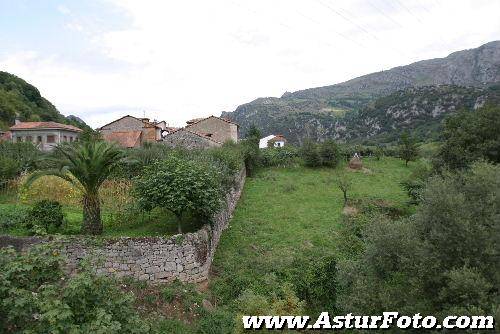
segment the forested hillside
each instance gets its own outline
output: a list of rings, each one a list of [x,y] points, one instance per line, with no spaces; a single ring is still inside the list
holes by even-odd
[[[280,98],[260,98],[240,106],[233,112],[223,112],[222,115],[240,124],[243,135],[253,123],[263,131],[263,135],[282,133],[293,142],[300,143],[306,138],[318,140],[329,138],[362,140],[383,132],[389,133],[392,126],[397,126],[397,122],[386,125],[384,129],[379,129],[380,124],[373,121],[381,118],[381,104],[387,110],[398,110],[399,118],[409,127],[422,128],[422,116],[435,109],[434,116],[426,119],[425,127],[431,129],[437,126],[442,114],[465,107],[470,107],[474,96],[478,97],[485,94],[489,86],[500,83],[500,41],[494,41],[474,49],[455,52],[444,58],[426,60],[380,72],[369,74],[340,84],[303,90],[292,93],[286,93]],[[412,95],[421,95],[428,93],[434,95],[424,105],[419,102],[414,106]],[[442,85],[453,86],[451,94],[447,89],[440,89]],[[418,109],[407,110],[402,108],[410,105]],[[424,103],[425,95],[416,99]],[[391,109],[388,103],[392,101],[396,103]],[[390,121],[395,116],[390,114],[386,116]],[[398,135],[389,134],[386,140]],[[360,123],[367,128],[359,130]],[[372,111],[376,115],[367,115]],[[422,90],[416,88],[429,87]],[[405,95],[408,100],[404,103]],[[441,95],[445,97],[433,98]]]
[[[66,124],[70,124],[82,128],[88,126],[81,120],[74,116],[70,116],[66,117],[59,112],[54,105],[42,96],[37,88],[18,77],[9,73],[0,71],[0,129],[5,130],[14,123],[16,116],[23,121],[54,121]]]

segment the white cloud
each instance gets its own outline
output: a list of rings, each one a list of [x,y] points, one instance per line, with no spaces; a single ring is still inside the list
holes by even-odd
[[[500,2],[475,0],[451,1],[439,0],[400,1],[360,0],[254,0],[250,1],[230,0],[205,1],[201,0],[163,1],[116,0],[110,2],[127,15],[131,22],[125,29],[93,33],[90,48],[109,60],[120,65],[119,70],[93,71],[56,56],[44,56],[32,52],[14,55],[0,60],[0,67],[31,81],[63,112],[77,114],[94,126],[101,125],[121,114],[146,111],[147,116],[165,119],[172,124],[181,124],[185,119],[218,113],[223,110],[233,110],[236,106],[261,96],[278,96],[286,90],[290,91],[344,81],[356,76],[427,58],[446,56],[449,52],[477,46],[500,37],[499,15]],[[72,26],[68,25],[77,31],[86,29],[80,21],[78,27]]]

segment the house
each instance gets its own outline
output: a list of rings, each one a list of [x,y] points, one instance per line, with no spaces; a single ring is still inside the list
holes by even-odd
[[[176,147],[181,147],[189,149],[203,149],[213,147],[220,147],[223,143],[219,142],[212,138],[200,133],[193,131],[186,127],[185,128],[181,128],[174,131],[169,134],[163,139],[163,143],[168,146],[175,148]]]
[[[231,141],[238,142],[238,131],[239,125],[227,119],[219,117],[213,116],[208,116],[210,117],[194,119],[186,122],[188,124],[184,127],[191,131],[199,133],[211,138],[219,143],[223,143],[227,141]]]
[[[238,130],[239,126],[235,123],[223,118],[212,116],[204,118],[199,118],[187,121],[185,127],[169,131],[167,135],[163,138],[163,142],[167,145],[173,147],[182,147],[190,149],[214,147],[222,146],[223,142],[231,141],[238,142]]]
[[[31,142],[41,150],[44,151],[50,151],[57,145],[64,142],[71,142],[76,141],[83,130],[74,126],[50,121],[48,122],[21,122],[16,119],[16,124],[9,128],[12,142]]]
[[[104,140],[116,143],[121,146],[127,148],[140,147],[145,142],[156,142],[162,140],[162,133],[166,128],[166,122],[158,122],[154,121],[152,122],[147,118],[137,118],[133,116],[126,115],[99,128],[99,130]]]
[[[277,135],[267,141],[268,147],[284,147],[286,142],[286,138],[282,135]]]
[[[276,136],[274,135],[270,135],[260,139],[259,144],[259,148],[263,149],[268,147],[268,141]]]

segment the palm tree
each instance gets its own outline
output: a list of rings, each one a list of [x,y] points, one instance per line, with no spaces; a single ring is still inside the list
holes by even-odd
[[[114,145],[103,141],[86,141],[77,143],[60,145],[56,147],[56,152],[59,158],[51,158],[61,167],[47,170],[38,171],[30,175],[26,183],[29,186],[37,179],[42,176],[51,175],[59,177],[71,183],[81,190],[83,197],[82,201],[83,207],[83,218],[82,233],[97,235],[102,233],[103,227],[100,209],[99,189],[102,184],[123,159],[123,152]]]

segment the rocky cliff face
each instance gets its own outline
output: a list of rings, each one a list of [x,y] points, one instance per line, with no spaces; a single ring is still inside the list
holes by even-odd
[[[484,90],[492,84],[500,81],[500,41],[494,41],[475,49],[454,52],[445,58],[426,60],[380,72],[370,74],[334,85],[303,90],[291,93],[287,92],[280,98],[261,98],[240,106],[233,112],[222,114],[238,123],[239,122],[243,135],[252,123],[259,127],[265,135],[280,133],[295,142],[300,143],[305,137],[321,140],[328,137],[341,139],[364,138],[387,128],[387,124],[376,123],[366,114],[372,112],[380,112],[380,108],[374,108],[373,104],[379,99],[399,91],[403,94],[412,94],[411,88],[447,85],[458,95],[463,93],[470,94],[476,90]],[[412,110],[407,103],[390,108],[388,118],[395,118],[391,115],[399,114],[397,118],[409,125],[416,119],[420,119],[421,111]],[[438,112],[440,100],[430,99],[425,110],[436,108],[434,120],[440,119],[436,116],[464,107],[457,96],[455,108],[449,106]],[[447,95],[446,90],[429,88],[412,92],[418,95],[429,93]],[[363,124],[363,132],[359,128],[359,124]],[[457,89],[461,85],[464,89]],[[434,102],[438,104],[430,106]]]

